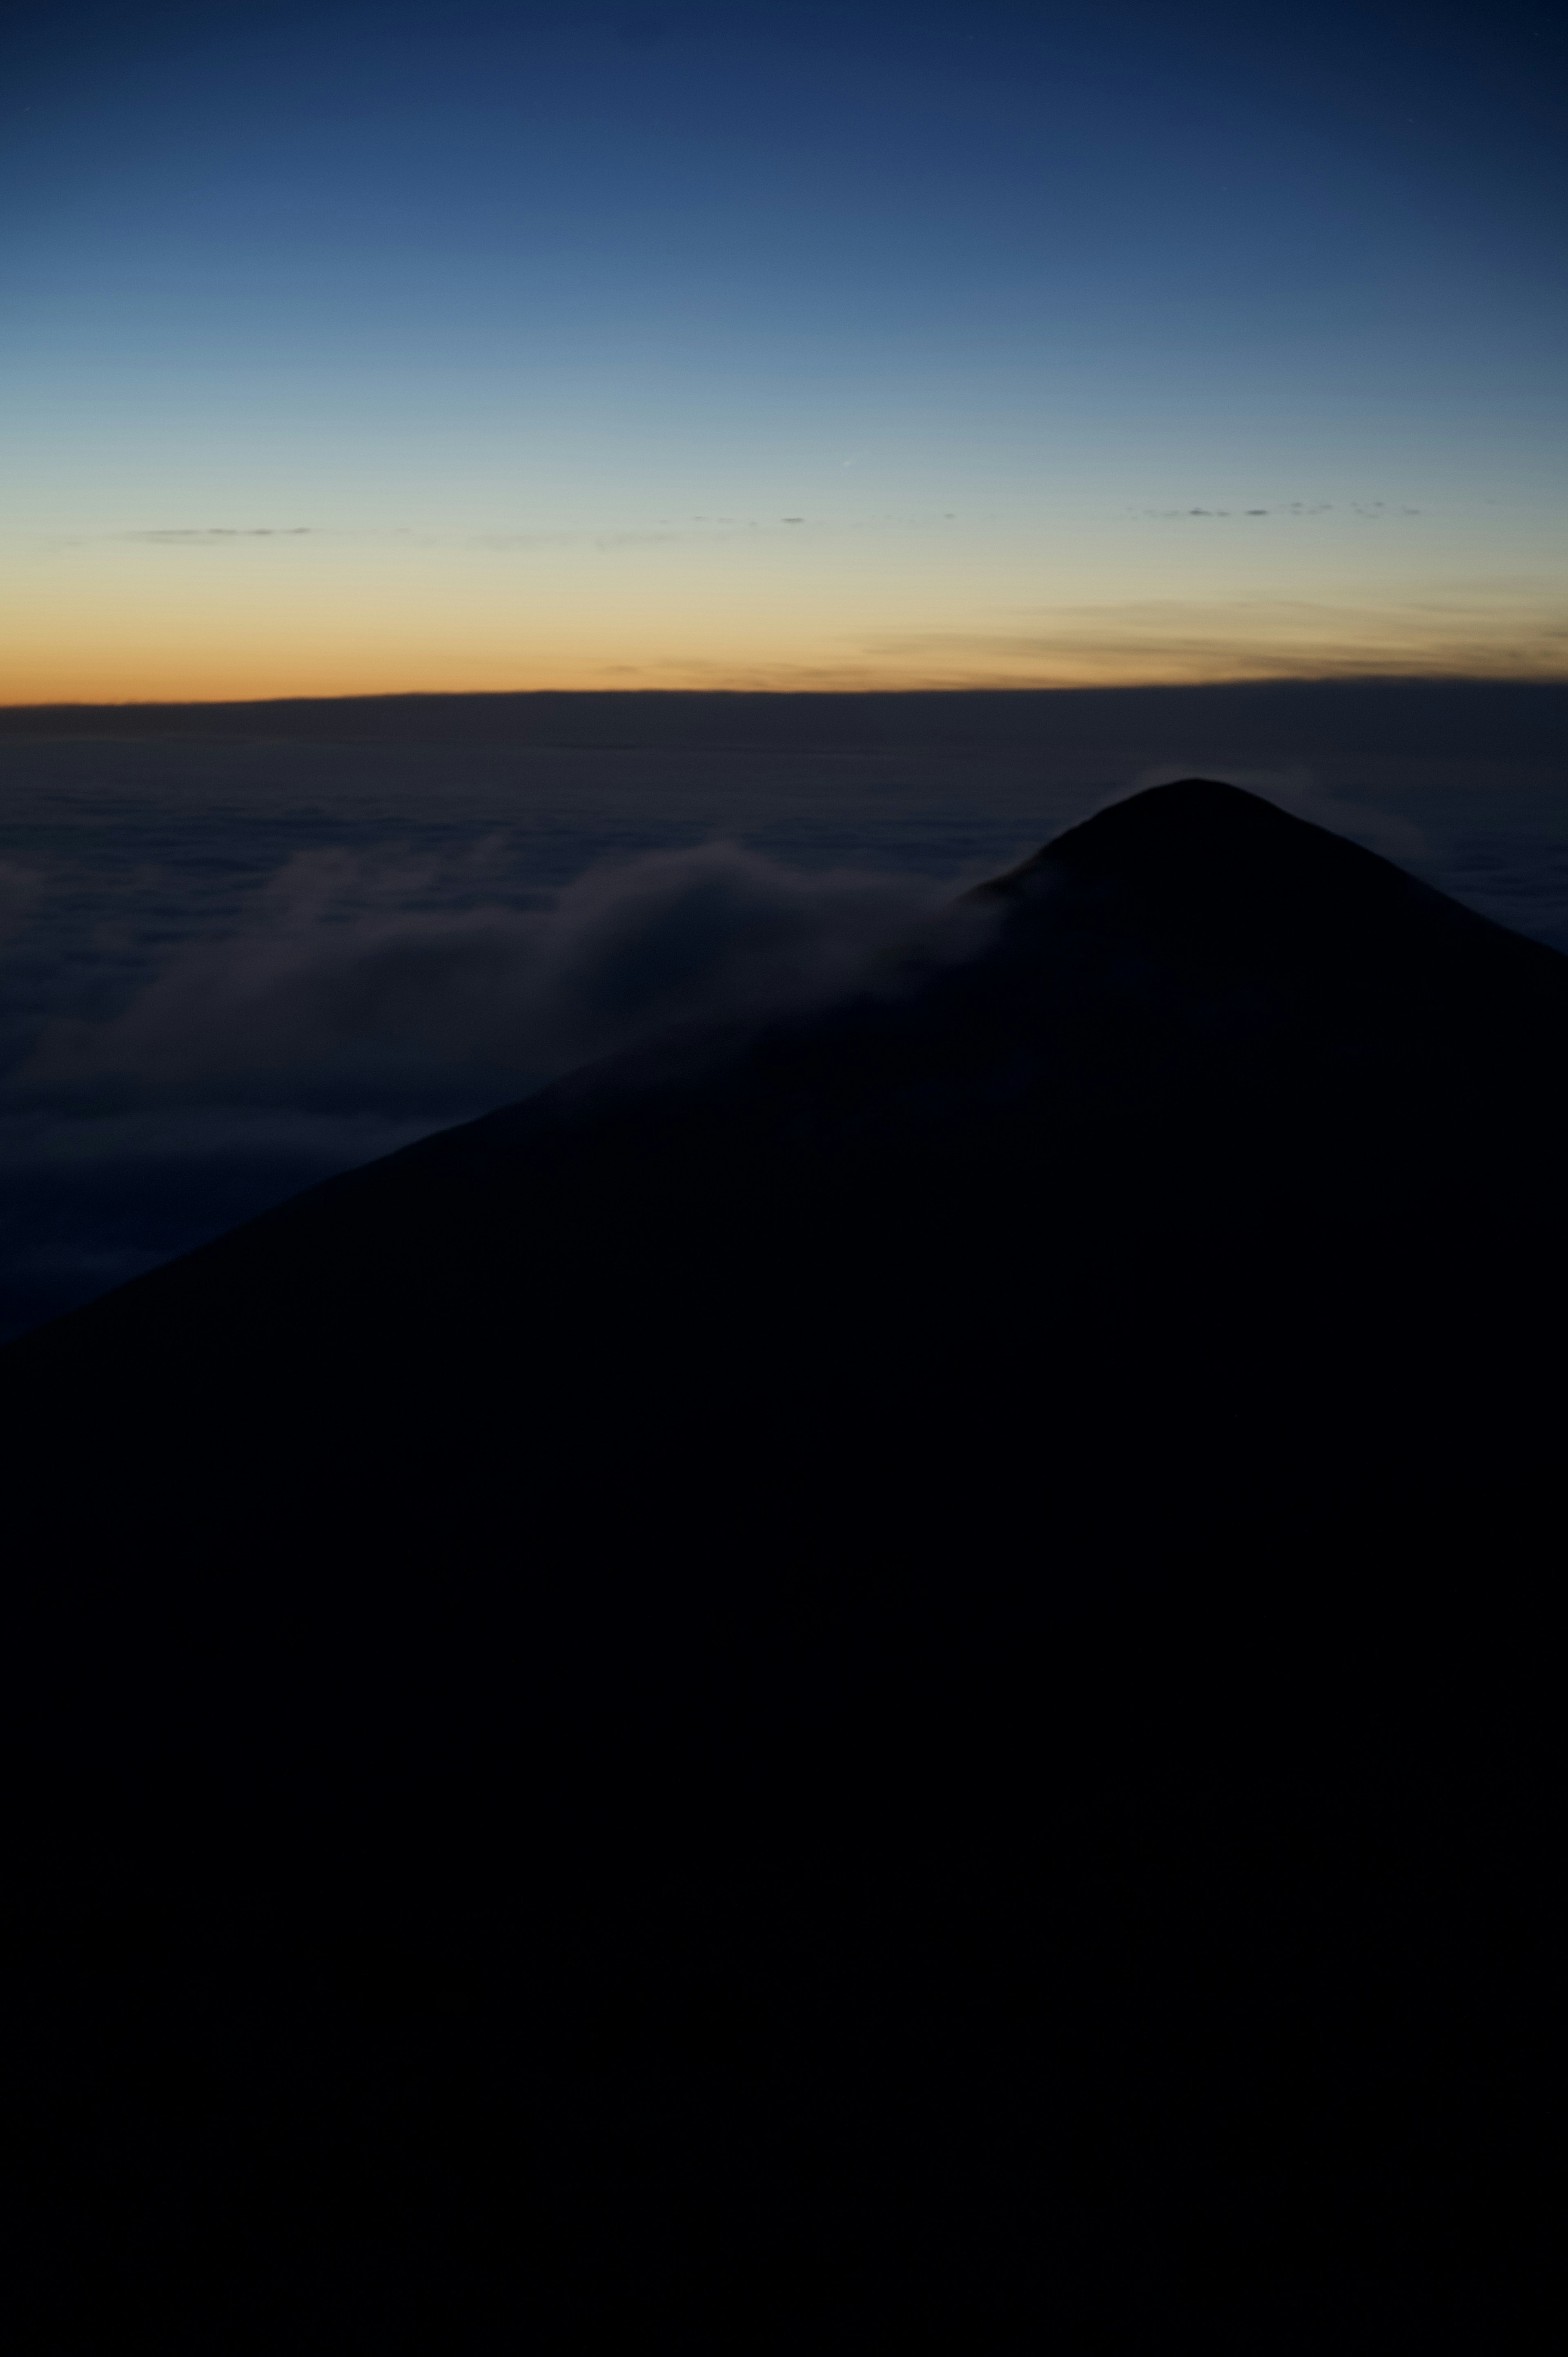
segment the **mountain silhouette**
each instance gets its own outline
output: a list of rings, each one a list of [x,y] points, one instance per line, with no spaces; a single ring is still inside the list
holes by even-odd
[[[1512,2083],[1464,1926],[1487,1875],[1493,1929],[1530,1913],[1501,1861],[1541,1838],[1530,1629],[1548,1607],[1536,1537],[1555,1494],[1568,963],[1255,796],[1195,779],[1118,802],[974,894],[843,1006],[758,1030],[678,1038],[346,1176],[17,1343],[3,1354],[16,1535],[8,1706],[22,1785],[38,1790],[43,1886],[69,1853],[92,1898],[55,1910],[120,1958],[42,2043],[38,2117],[86,2106],[100,2139],[143,2136],[199,2226],[148,2242],[115,2213],[100,2230],[113,2300],[163,2346],[344,2345],[348,2325],[411,2350],[534,2330],[556,2345],[1039,2346],[1100,2324],[1083,2347],[1136,2346],[1197,2318],[1220,2345],[1309,2346],[1364,2262],[1391,2312],[1485,2317],[1525,2199],[1497,2095],[1501,2178],[1485,2186],[1438,2126],[1434,2022],[1465,1983],[1445,2103]],[[121,2000],[215,1919],[231,1925],[222,2005],[265,2024],[201,2086],[160,2098],[137,2075]],[[1127,2222],[1147,2260],[1091,2296],[1063,2254]],[[1455,2175],[1390,2208],[1381,2191],[1425,2133]],[[363,2060],[373,2018],[421,2054],[401,2093]],[[1368,2022],[1402,1971],[1418,1992],[1374,2066]],[[54,2144],[65,2206],[114,2207]],[[73,2039],[100,2059],[91,2100],[72,2078]]]

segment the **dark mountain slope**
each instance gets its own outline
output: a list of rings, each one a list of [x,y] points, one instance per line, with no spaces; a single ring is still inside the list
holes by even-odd
[[[1539,2214],[1514,2093],[1528,2083],[1553,1562],[1538,1536],[1555,1504],[1568,962],[1477,919],[1378,859],[1231,789],[1189,780],[1110,809],[970,900],[957,928],[828,1016],[602,1069],[324,1188],[5,1352],[16,1539],[10,1727],[40,1827],[39,1984],[58,1992],[35,2098],[68,2257],[80,2209],[124,2331],[171,2347],[512,2346],[1145,2347],[1195,2329],[1217,2347],[1315,2347],[1350,2294],[1401,2331],[1467,2312],[1490,2333]],[[131,2148],[169,2193],[148,2224]]]
[[[1206,1544],[1305,1464],[1329,1511],[1429,1511],[1477,1452],[1528,1453],[1551,1412],[1533,1341],[1560,1276],[1568,963],[1463,910],[1373,856],[1230,789],[1192,781],[1112,808],[976,898],[968,914],[994,926],[979,954],[889,974],[879,995],[748,1042],[700,1041],[581,1078],[328,1186],[39,1334],[8,1354],[34,1451],[66,1450],[51,1508],[74,1555],[101,1511],[114,1521],[114,1595],[149,1609],[125,1550],[155,1546],[154,1584],[179,1583],[189,1549],[207,1581],[214,1512],[225,1533],[231,1604],[254,1562],[274,1617],[297,1580],[360,1618],[363,1566],[428,1547],[504,1546],[506,1609],[559,1588],[564,1547],[585,1590],[630,1552],[607,1629],[591,1606],[596,1678],[621,1613],[714,1612],[707,1567],[728,1587],[737,1526],[751,1555],[751,1600],[772,1592],[767,1557],[798,1597],[800,1551],[833,1556],[832,1617],[848,1612],[841,1566],[1050,1492],[1056,1582],[1090,1563],[1149,1575],[1204,1528]],[[652,1573],[648,1535],[656,1517],[682,1560]]]

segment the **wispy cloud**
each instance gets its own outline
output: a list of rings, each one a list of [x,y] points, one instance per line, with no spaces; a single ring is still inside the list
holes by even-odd
[[[42,1092],[61,1102],[300,1106],[332,1113],[456,1113],[507,1098],[588,1058],[637,1045],[674,1027],[760,1019],[818,1004],[857,985],[880,953],[918,930],[929,952],[964,952],[970,937],[963,910],[949,911],[946,880],[856,869],[800,870],[727,842],[596,865],[542,905],[521,909],[501,902],[432,909],[439,870],[325,850],[299,856],[272,879],[240,932],[181,948],[132,1005],[108,1022],[63,1016],[47,1026],[14,1083],[25,1101]]]
[[[937,514],[886,514],[826,518],[808,513],[785,514],[775,517],[697,516],[660,522],[652,528],[614,530],[583,527],[540,531],[521,530],[489,533],[472,536],[463,544],[506,552],[566,549],[615,551],[676,544],[713,544],[805,529],[811,536],[885,530],[921,531],[957,521],[952,511]]]
[[[712,544],[806,524],[811,519],[798,515],[768,519],[693,518],[688,522],[647,529],[612,531],[580,528],[545,532],[518,531],[480,534],[468,544],[499,551],[581,549],[611,552],[687,544]]]
[[[1416,516],[1424,512],[1418,508],[1379,500],[1346,502],[1342,507],[1328,501],[1297,501],[1271,506],[1224,508],[1198,506],[1163,509],[1146,508],[1129,511],[1151,520],[1172,521],[1276,517],[1302,518],[1336,512],[1352,514],[1372,521],[1396,516]]]
[[[1248,679],[1440,675],[1560,678],[1568,671],[1568,618],[1546,584],[1459,586],[1365,608],[1305,600],[1243,598],[1220,601],[1152,599],[1116,605],[1047,608],[1019,611],[1011,628],[897,634],[861,642],[861,655],[920,666],[929,673],[1039,683],[1194,682]]]
[[[141,528],[119,532],[2,535],[52,551],[101,545],[220,546],[242,543],[314,538],[319,542],[394,543],[418,548],[467,548],[509,553],[580,550],[611,553],[681,545],[710,545],[802,532],[812,537],[846,532],[926,531],[958,521],[953,511],[936,514],[875,514],[830,518],[803,512],[767,516],[703,515],[660,520],[650,525],[618,527],[585,524],[477,532],[391,524],[380,527],[277,526],[195,526]]]
[[[476,535],[467,544],[498,552],[526,552],[581,548],[608,551],[668,545],[700,536],[693,532],[674,528],[647,531],[596,532],[578,530],[546,532],[519,531]]]
[[[123,541],[164,544],[204,544],[233,541],[319,536],[313,527],[196,527],[138,530],[114,535]]]

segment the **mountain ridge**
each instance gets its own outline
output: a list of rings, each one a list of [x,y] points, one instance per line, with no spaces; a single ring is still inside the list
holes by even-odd
[[[1568,961],[1472,916],[1382,861],[1241,793],[1197,781],[1114,805],[987,890],[1004,921],[976,952],[837,1008],[724,1041],[606,1066],[336,1180],[7,1350],[12,1421],[45,1464],[96,1450],[127,1531],[155,1534],[154,1593],[185,1594],[220,1492],[247,1495],[251,1527],[232,1538],[235,1595],[269,1593],[263,1617],[301,1628],[325,1594],[353,1616],[366,1545],[399,1558],[504,1527],[510,1483],[528,1491],[532,1537],[525,1587],[572,1619],[562,1566],[587,1545],[613,1564],[649,1516],[675,1515],[685,1537],[672,1587],[693,1628],[718,1631],[726,1536],[748,1493],[777,1498],[756,1577],[778,1605],[808,1531],[842,1523],[833,1561],[877,1529],[875,1550],[940,1551],[988,1485],[1000,1515],[1021,1512],[1041,1424],[1054,1431],[1059,1545],[1043,1595],[1093,1577],[1158,1584],[1204,1528],[1222,1561],[1316,1458],[1317,1519],[1478,1512],[1488,1486],[1464,1469],[1529,1463],[1552,1413],[1530,1340],[1563,1283],[1564,1122],[1549,1074],[1568,1049]],[[45,1539],[50,1556],[98,1555],[88,1496]],[[647,1611],[613,1576],[579,1631]],[[1259,867],[1284,898],[1222,924]],[[1133,1449],[1146,1464],[1131,1489],[1112,1469]],[[1306,1517],[1285,1554],[1307,1559]]]
[[[1003,928],[984,947],[871,999],[753,1030],[701,1035],[588,1066],[528,1099],[335,1179],[245,1226],[247,1237],[295,1223],[305,1205],[358,1199],[393,1173],[434,1164],[464,1149],[520,1142],[637,1097],[732,1084],[736,1067],[757,1071],[764,1090],[787,1084],[784,1065],[819,1040],[831,1046],[855,1024],[875,1043],[895,1040],[936,1003],[938,1018],[973,1018],[993,979],[1004,996],[1018,988],[1017,968],[1041,954],[1072,969],[1051,979],[1132,1004],[1143,981],[1158,986],[1158,960],[1176,959],[1182,982],[1222,980],[1226,958],[1242,966],[1242,989],[1274,981],[1292,957],[1310,969],[1294,983],[1296,998],[1339,967],[1336,1015],[1366,1027],[1379,1012],[1364,996],[1369,982],[1396,998],[1412,931],[1441,942],[1460,971],[1443,977],[1433,1006],[1402,1010],[1447,1023],[1477,977],[1495,984],[1507,963],[1514,986],[1554,1012],[1568,994],[1568,960],[1452,901],[1380,858],[1237,789],[1188,780],[1112,804],[1004,875],[966,895],[970,907],[1004,909]],[[975,1053],[972,1039],[944,1047],[939,1038],[918,1047],[950,1070]],[[166,1279],[156,1270],[113,1298],[145,1302]],[[232,1247],[225,1237],[180,1264],[204,1265]],[[1325,885],[1333,909],[1328,936],[1318,923]],[[1080,912],[1097,935],[1086,960]],[[1264,908],[1236,909],[1262,892],[1270,896]],[[1057,1011],[1030,1005],[1027,1019]]]
[[[881,2348],[1323,2347],[1349,2309],[1485,2338],[1549,2242],[1530,2120],[1557,1996],[1544,1920],[1555,1860],[1558,1475],[1568,965],[1297,821],[1208,786],[1117,804],[990,889],[1004,920],[973,953],[758,1036],[598,1071],[328,1185],[0,1353],[14,1488],[1,1728],[26,1815],[22,2090],[51,2346],[340,2347],[371,2304],[379,2347]],[[1286,871],[1285,911],[1237,908],[1237,832]],[[1129,885],[1126,834],[1172,831],[1201,892],[1152,852]]]

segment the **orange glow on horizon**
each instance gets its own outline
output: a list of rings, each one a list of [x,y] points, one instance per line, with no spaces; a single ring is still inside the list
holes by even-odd
[[[1047,581],[1025,572],[1015,549],[980,547],[951,575],[799,545],[799,556],[699,548],[610,557],[576,550],[520,564],[457,546],[389,551],[280,539],[252,547],[81,544],[0,560],[0,705],[175,703],[485,692],[649,690],[854,691],[975,687],[1112,687],[1288,678],[1458,675],[1543,680],[1568,677],[1568,625],[1557,582],[1471,583],[1437,595],[1423,584],[1326,577],[1302,584],[1153,568],[1087,551]]]

